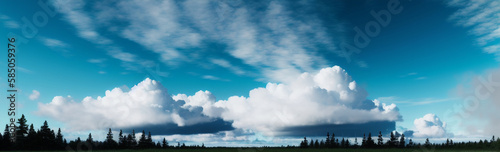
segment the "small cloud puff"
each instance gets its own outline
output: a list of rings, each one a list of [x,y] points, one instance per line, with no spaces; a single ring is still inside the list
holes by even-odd
[[[446,129],[446,123],[441,121],[435,114],[426,114],[424,117],[420,118],[414,120],[414,124],[416,129],[414,133],[413,132],[413,136],[418,137],[443,137],[447,136]]]
[[[34,90],[33,89],[32,94],[29,95],[29,99],[31,100],[35,100],[39,99],[40,96],[40,92],[36,90]]]

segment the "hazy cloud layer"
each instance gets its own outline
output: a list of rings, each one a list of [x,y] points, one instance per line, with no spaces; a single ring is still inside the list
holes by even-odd
[[[465,131],[460,133],[466,135],[483,135],[488,136],[500,134],[500,130],[498,128],[500,125],[500,115],[498,115],[498,109],[500,109],[500,69],[492,69],[480,75],[475,75],[465,84],[458,85],[456,94],[460,97],[460,101],[447,111],[447,116],[453,119],[449,123],[454,125],[455,128],[460,128]]]

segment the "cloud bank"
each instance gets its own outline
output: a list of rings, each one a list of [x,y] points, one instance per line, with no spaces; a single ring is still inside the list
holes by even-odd
[[[357,124],[375,121],[396,121],[402,119],[395,104],[388,105],[377,100],[366,100],[367,92],[362,88],[358,87],[345,70],[337,66],[328,68],[325,68],[314,74],[306,73],[301,74],[296,80],[288,84],[268,83],[265,88],[258,88],[254,89],[249,92],[249,97],[234,96],[227,99],[215,102],[215,100],[209,92],[198,92],[193,96],[188,96],[181,94],[174,97],[185,100],[188,107],[203,107],[203,114],[215,118],[221,118],[227,121],[232,121],[235,128],[239,128],[250,129],[264,133],[266,135],[280,135],[280,130],[284,130],[289,127],[329,124]]]
[[[133,87],[129,92],[125,92],[118,88],[106,91],[105,96],[96,98],[86,97],[80,102],[75,102],[69,97],[56,96],[50,103],[39,103],[39,109],[38,114],[50,117],[67,124],[76,129],[128,128],[140,126],[174,124],[178,127],[197,125],[212,122],[216,120],[223,120],[230,123],[233,128],[251,130],[270,136],[284,135],[289,128],[330,124],[334,125],[351,124],[360,124],[372,122],[394,122],[402,119],[395,104],[386,104],[379,101],[366,99],[368,93],[356,84],[343,68],[335,66],[322,69],[315,73],[303,73],[290,83],[269,83],[263,88],[257,88],[250,91],[248,97],[238,96],[232,96],[225,100],[216,101],[215,95],[208,91],[200,91],[191,96],[185,94],[169,95],[166,89],[157,81],[147,79]]]
[[[50,103],[39,103],[39,109],[37,113],[43,116],[47,116],[59,121],[66,123],[71,128],[75,130],[87,130],[109,128],[126,128],[147,125],[154,125],[172,123],[180,127],[200,123],[209,122],[214,120],[202,115],[195,109],[191,111],[180,107],[185,104],[183,101],[174,101],[163,86],[158,82],[147,78],[126,92],[119,88],[105,91],[105,96],[96,98],[86,97],[80,102],[75,102],[70,96],[66,97],[58,96],[54,97]]]

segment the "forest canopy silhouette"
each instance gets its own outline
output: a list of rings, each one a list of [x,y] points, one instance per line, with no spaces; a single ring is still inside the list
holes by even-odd
[[[70,150],[74,149],[81,150],[95,150],[99,149],[106,150],[129,149],[152,149],[175,148],[206,148],[204,144],[198,145],[187,145],[183,143],[170,144],[164,137],[162,141],[154,141],[150,132],[142,131],[140,137],[136,137],[136,133],[134,129],[130,134],[125,134],[121,129],[118,135],[118,141],[114,140],[115,136],[110,127],[104,141],[100,141],[94,140],[91,132],[86,139],[77,138],[69,141],[62,135],[60,127],[56,131],[50,128],[46,120],[40,128],[36,129],[33,124],[28,125],[27,118],[23,115],[17,120],[15,130],[16,136],[15,141],[11,141],[11,135],[9,131],[9,127],[7,124],[4,132],[0,137],[0,150]],[[297,145],[288,145],[287,148],[366,148],[370,149],[377,148],[417,148],[424,147],[428,148],[455,149],[489,149],[498,150],[500,147],[500,138],[491,137],[491,140],[483,140],[471,142],[455,142],[451,139],[447,139],[445,143],[433,143],[427,138],[425,143],[417,143],[403,134],[396,132],[390,132],[389,139],[385,139],[381,130],[378,135],[374,135],[370,132],[366,134],[358,141],[358,136],[352,141],[345,137],[336,137],[335,133],[326,132],[326,139],[317,140],[305,138]]]

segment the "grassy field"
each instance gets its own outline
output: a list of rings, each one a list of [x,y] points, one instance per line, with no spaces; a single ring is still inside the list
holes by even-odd
[[[428,149],[311,149],[289,148],[207,148],[205,149],[164,149],[166,150],[161,149],[139,150],[118,150],[118,152],[498,152],[498,150],[495,151],[491,150],[446,150],[438,149],[434,150]],[[114,150],[100,150],[98,151],[91,151],[94,152],[110,152]],[[46,151],[49,152],[55,152],[53,151]],[[63,152],[69,152],[67,151],[60,151]]]

